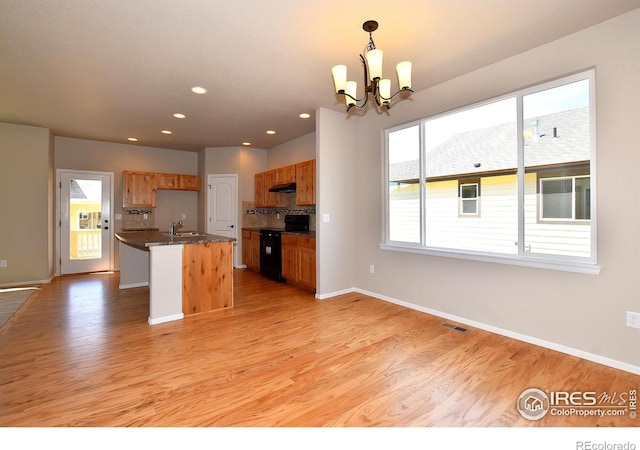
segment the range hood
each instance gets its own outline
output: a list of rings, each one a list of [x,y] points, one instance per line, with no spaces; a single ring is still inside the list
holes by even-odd
[[[296,183],[284,183],[286,184],[281,184],[275,185],[270,188],[269,187],[269,192],[284,193],[289,193],[296,192]]]

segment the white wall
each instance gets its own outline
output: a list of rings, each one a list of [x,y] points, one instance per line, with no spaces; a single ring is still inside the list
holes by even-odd
[[[577,354],[582,353],[605,362],[609,361],[640,373],[640,330],[625,327],[625,311],[640,311],[640,253],[638,234],[640,227],[640,202],[626,195],[636,179],[639,167],[637,144],[640,140],[640,9],[612,20],[412,95],[412,100],[397,103],[387,116],[370,112],[358,123],[360,139],[349,147],[343,135],[332,150],[325,146],[325,120],[332,126],[341,120],[323,113],[319,136],[321,171],[320,200],[323,210],[330,211],[340,204],[348,216],[339,220],[356,224],[357,232],[351,232],[349,248],[336,250],[345,258],[326,258],[332,242],[321,242],[322,293],[346,288],[345,272],[353,271],[352,286],[379,296],[410,304],[419,309],[436,311],[519,336],[546,342]],[[382,129],[469,104],[592,67],[596,68],[598,256],[602,269],[598,276],[504,265],[381,250],[378,245],[382,238]],[[355,201],[346,208],[343,190],[328,189],[325,183],[343,184],[357,176],[358,183],[352,183]],[[344,164],[349,168],[327,175],[325,155],[339,160],[331,163],[331,168]],[[332,228],[321,226],[322,237]],[[369,264],[376,266],[375,274],[369,274]],[[338,239],[337,246],[345,244],[345,239]]]
[[[0,123],[0,259],[7,260],[7,267],[0,269],[0,286],[48,281],[53,275],[53,149],[49,129],[5,123]]]
[[[357,124],[347,123],[345,114],[319,108],[316,112],[317,155],[316,166],[316,232],[317,266],[316,295],[320,298],[351,288],[355,285],[354,272],[357,248],[356,236],[360,231],[361,222],[356,218],[356,204],[361,201],[358,185],[364,181],[360,166],[353,152],[357,145],[357,139],[361,133]],[[323,215],[329,215],[329,222],[323,222]]]
[[[299,138],[292,140],[268,150],[268,165],[267,170],[274,169],[305,161],[311,160],[316,158],[316,133],[312,132]]]

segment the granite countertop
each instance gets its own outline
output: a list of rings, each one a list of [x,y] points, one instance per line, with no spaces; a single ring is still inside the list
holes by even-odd
[[[115,233],[116,238],[122,242],[137,248],[146,249],[152,246],[167,245],[175,245],[231,242],[236,241],[236,239],[218,235],[201,233],[191,236],[180,236],[181,233],[189,233],[189,231],[179,232],[174,236],[169,236],[167,232],[153,231],[136,231],[134,232],[119,232]]]
[[[293,235],[312,238],[316,238],[316,230],[298,231],[292,231],[280,230],[282,234]],[[243,227],[241,231],[252,231],[256,232],[269,227]]]

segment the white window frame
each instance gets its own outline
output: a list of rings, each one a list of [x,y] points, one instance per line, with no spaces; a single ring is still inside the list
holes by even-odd
[[[384,130],[384,152],[383,209],[384,213],[383,228],[383,239],[379,247],[384,250],[405,252],[486,262],[538,268],[599,275],[601,267],[597,262],[597,243],[596,166],[596,120],[595,69],[585,71],[534,86],[481,102]],[[523,100],[524,96],[586,79],[589,80],[590,160],[589,176],[591,180],[591,220],[581,220],[591,225],[591,250],[589,258],[530,253],[525,245],[524,196],[524,179],[525,175],[524,160],[524,139],[518,139],[518,165],[517,169],[518,191],[518,253],[513,255],[430,247],[426,246],[425,225],[425,194],[426,186],[424,173],[424,150],[420,153],[421,216],[421,243],[409,243],[389,240],[389,195],[388,191],[389,177],[389,151],[388,147],[389,133],[420,124],[420,146],[424,149],[425,136],[424,125],[426,121],[468,109],[475,108],[511,97],[516,97],[517,107],[517,136],[523,136]]]
[[[545,177],[539,179],[540,202],[539,215],[539,220],[545,222],[568,222],[589,223],[592,219],[576,219],[576,179],[583,178],[591,178],[591,175],[576,175],[574,176]],[[570,179],[572,183],[571,202],[571,218],[563,218],[545,217],[543,216],[544,206],[544,201],[543,184],[545,181],[568,180]]]
[[[462,216],[469,216],[474,217],[479,216],[479,202],[480,198],[479,194],[480,184],[479,182],[472,182],[468,183],[459,183],[459,214]],[[462,189],[465,186],[476,186],[476,197],[463,198]],[[471,213],[464,213],[464,201],[475,201],[475,212]]]

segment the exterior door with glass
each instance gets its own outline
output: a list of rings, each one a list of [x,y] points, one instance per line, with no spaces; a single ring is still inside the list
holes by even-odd
[[[59,210],[60,274],[84,273],[110,270],[112,257],[113,235],[111,220],[111,213],[113,189],[113,173],[68,171],[58,170],[59,199]]]

